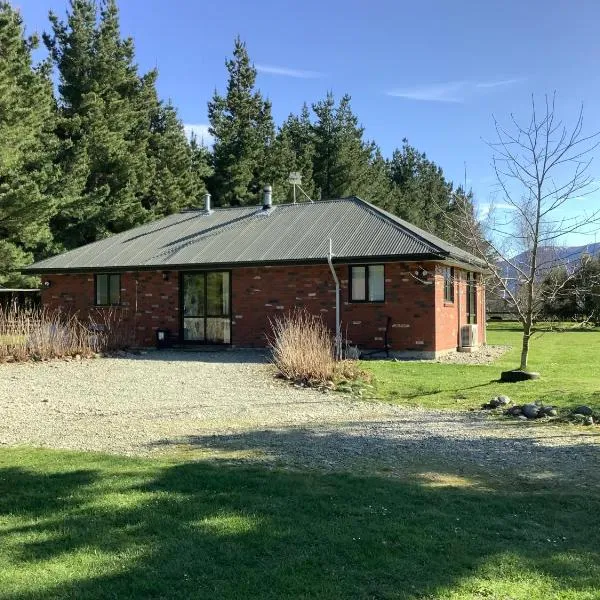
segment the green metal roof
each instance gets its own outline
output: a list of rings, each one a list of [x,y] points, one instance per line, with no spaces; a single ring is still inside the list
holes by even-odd
[[[22,271],[32,273],[104,270],[159,269],[214,265],[271,264],[295,262],[318,262],[326,260],[331,237],[336,261],[381,258],[449,260],[482,268],[482,263],[477,258],[429,233],[420,229],[377,207],[356,197],[306,203],[275,205],[269,209],[253,206],[215,209],[209,213],[201,209],[184,211],[32,264]]]

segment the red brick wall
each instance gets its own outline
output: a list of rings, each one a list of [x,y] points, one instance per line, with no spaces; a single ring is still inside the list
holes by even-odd
[[[434,276],[434,264],[421,264],[429,273],[422,281],[414,277],[415,264],[387,263],[385,267],[385,303],[350,303],[348,291],[349,269],[347,265],[335,265],[341,285],[341,312],[342,334],[352,344],[364,348],[383,348],[386,323],[390,317],[389,340],[393,351],[437,351],[456,347],[458,323],[456,307],[443,306],[443,283],[440,276]],[[232,344],[239,347],[264,346],[270,328],[269,319],[285,313],[296,306],[305,306],[311,313],[321,315],[331,329],[335,330],[335,287],[328,264],[300,266],[244,267],[232,269]],[[43,280],[51,282],[49,287],[43,287],[42,300],[44,306],[77,314],[83,319],[111,309],[120,316],[121,326],[135,333],[135,343],[142,346],[154,345],[156,328],[168,328],[176,337],[179,333],[179,273],[159,272],[124,272],[121,278],[121,306],[109,309],[94,306],[94,274],[60,274],[43,276]]]
[[[459,343],[459,327],[467,323],[467,272],[458,268],[454,268],[454,303],[444,302],[444,286],[443,267],[439,264],[436,270],[435,283],[436,308],[435,312],[436,328],[436,351],[455,349]],[[484,317],[485,295],[484,286],[480,283],[477,287],[477,309],[478,343],[485,343],[485,321]]]
[[[126,272],[121,274],[121,305],[117,307],[95,307],[95,287],[93,274],[56,274],[43,276],[42,280],[50,283],[49,287],[42,286],[42,305],[50,309],[58,309],[66,313],[75,314],[82,319],[90,318],[102,322],[102,314],[107,315],[112,314],[121,327],[128,330],[135,344],[142,346],[155,345],[155,329],[166,327],[177,336],[179,331],[179,278],[177,272]]]
[[[335,330],[335,286],[329,267],[325,265],[238,268],[233,271],[233,344],[241,346],[260,346],[265,344],[265,336],[270,330],[269,319],[282,314],[296,306],[305,306],[312,314],[321,314],[331,329]],[[387,263],[385,267],[385,303],[350,303],[348,291],[349,266],[336,264],[336,271],[341,284],[341,322],[342,334],[351,344],[366,348],[383,348],[387,320],[390,316],[389,340],[394,350],[434,350],[434,302],[433,285],[420,282],[409,274],[409,265],[398,263]]]

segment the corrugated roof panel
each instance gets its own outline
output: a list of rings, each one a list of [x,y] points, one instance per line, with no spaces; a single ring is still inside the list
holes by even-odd
[[[34,264],[28,268],[29,272],[106,269],[159,268],[167,266],[263,263],[325,259],[331,237],[336,257],[353,258],[382,256],[433,255],[443,258],[448,255],[462,261],[478,264],[477,258],[357,198],[275,206],[267,212],[258,207],[239,207],[213,210],[210,214],[200,211],[188,211],[161,219]]]

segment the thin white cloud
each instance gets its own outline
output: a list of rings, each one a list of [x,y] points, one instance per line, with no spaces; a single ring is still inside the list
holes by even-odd
[[[389,91],[386,93],[391,96],[421,101],[441,102],[452,103],[461,103],[483,91],[489,89],[504,87],[523,81],[521,77],[512,79],[496,80],[476,82],[470,81],[452,81],[444,83],[434,84],[427,84],[410,88],[402,88]]]
[[[184,130],[186,135],[190,140],[194,134],[200,144],[207,147],[211,147],[214,142],[214,138],[209,132],[209,125],[200,123],[201,124],[184,124]]]
[[[255,67],[258,72],[273,75],[305,79],[319,78],[324,77],[323,73],[315,71],[296,69],[271,65],[260,64],[256,64]]]
[[[514,211],[518,209],[515,206],[509,203],[499,202],[501,203],[479,203],[478,208],[480,218],[484,218],[488,216],[492,211]]]
[[[476,83],[476,88],[492,88],[506,86],[515,84],[524,81],[524,78],[513,78],[509,79],[494,81],[480,82]]]

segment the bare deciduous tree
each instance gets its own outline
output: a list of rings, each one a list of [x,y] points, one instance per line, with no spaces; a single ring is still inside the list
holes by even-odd
[[[480,221],[467,214],[452,216],[452,227],[465,246],[485,261],[490,274],[491,286],[500,290],[512,312],[516,314],[523,328],[520,370],[526,370],[533,326],[545,303],[557,296],[572,277],[568,276],[554,286],[542,285],[542,279],[557,262],[556,254],[552,250],[561,245],[568,234],[591,233],[600,221],[600,208],[589,210],[573,210],[571,204],[581,201],[595,190],[589,171],[593,151],[598,145],[598,134],[587,135],[583,134],[583,107],[579,112],[575,123],[570,129],[557,117],[555,111],[555,95],[546,98],[540,113],[532,96],[532,116],[524,126],[511,114],[510,127],[505,128],[495,119],[496,141],[487,143],[494,150],[493,165],[501,201],[496,207],[492,204],[486,217]]]

